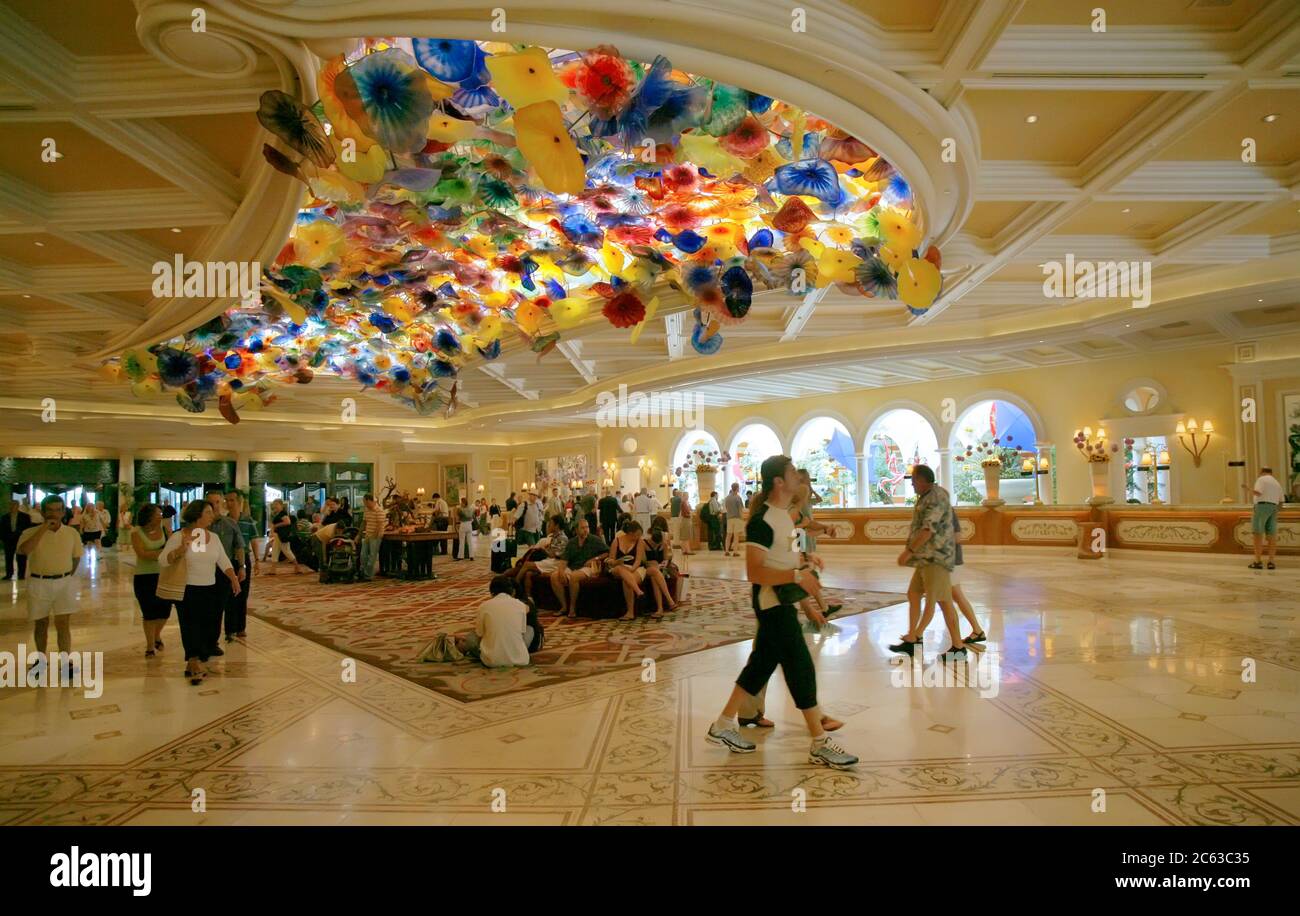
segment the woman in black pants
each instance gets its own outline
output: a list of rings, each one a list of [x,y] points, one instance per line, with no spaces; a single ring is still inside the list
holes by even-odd
[[[844,751],[831,740],[817,701],[815,668],[798,619],[798,602],[805,597],[821,598],[820,583],[802,563],[801,554],[795,550],[795,530],[789,507],[801,484],[796,470],[789,456],[778,455],[767,458],[761,465],[761,489],[752,502],[746,532],[746,574],[752,586],[752,603],[759,624],[751,653],[719,717],[708,729],[707,740],[741,754],[755,751],[757,745],[739,735],[737,715],[743,704],[753,703],[779,665],[796,706],[801,711],[811,737],[809,762],[842,770],[857,764],[859,758]],[[807,611],[816,624],[825,625],[825,619],[814,606]]]
[[[186,505],[180,516],[182,527],[169,538],[161,556],[163,564],[170,567],[182,562],[186,564],[184,595],[178,605],[178,616],[187,664],[185,674],[193,685],[199,684],[208,674],[206,667],[219,612],[221,596],[216,584],[215,574],[219,568],[229,579],[232,596],[238,596],[242,590],[239,579],[220,541],[207,530],[213,521],[212,507],[204,500],[195,500]]]
[[[161,632],[171,614],[172,602],[157,595],[160,555],[169,536],[164,528],[161,507],[148,502],[137,511],[131,533],[131,545],[137,559],[133,579],[134,592],[141,611],[146,645],[145,657],[153,658],[163,647]]]

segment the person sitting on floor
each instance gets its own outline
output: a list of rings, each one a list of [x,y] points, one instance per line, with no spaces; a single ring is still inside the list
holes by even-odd
[[[515,583],[509,576],[499,575],[492,578],[489,585],[490,598],[479,606],[475,631],[457,639],[458,647],[467,655],[476,655],[485,667],[526,666],[530,664],[530,646],[537,644],[540,626],[529,606],[515,597]]]
[[[526,554],[514,568],[505,574],[518,583],[522,582],[525,596],[532,599],[532,578],[527,574],[534,569],[540,574],[548,577],[558,569],[566,550],[569,539],[565,533],[562,521],[558,516],[552,516],[548,521],[548,535]]]

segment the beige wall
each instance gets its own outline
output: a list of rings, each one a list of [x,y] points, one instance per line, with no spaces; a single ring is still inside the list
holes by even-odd
[[[1216,503],[1224,496],[1224,456],[1235,451],[1232,379],[1222,367],[1234,358],[1227,345],[1165,353],[1146,353],[1125,358],[1050,368],[1040,368],[887,388],[770,402],[749,406],[703,410],[703,425],[727,449],[732,435],[748,421],[766,419],[782,439],[788,452],[802,422],[817,415],[835,416],[845,424],[860,450],[872,420],[891,407],[910,406],[931,417],[939,428],[939,445],[944,448],[949,425],[942,422],[945,398],[953,399],[958,414],[976,401],[995,396],[1021,402],[1040,420],[1039,440],[1056,445],[1058,458],[1058,496],[1060,503],[1080,503],[1090,495],[1088,468],[1071,443],[1076,429],[1128,414],[1120,402],[1128,382],[1152,378],[1168,391],[1168,401],[1155,409],[1154,417],[1129,424],[1142,428],[1133,434],[1169,435],[1178,498],[1183,504]],[[609,428],[602,431],[602,460],[620,455],[622,438],[633,434],[644,452],[661,468],[669,464],[682,430]],[[1218,430],[1197,469],[1172,436],[1178,413],[1212,420]]]

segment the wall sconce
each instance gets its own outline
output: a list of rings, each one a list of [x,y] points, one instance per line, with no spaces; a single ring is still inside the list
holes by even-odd
[[[416,492],[417,497],[423,499],[425,492],[425,488],[421,487],[417,487]]]
[[[1203,425],[1198,428],[1197,421],[1193,418],[1188,418],[1185,422],[1181,420],[1177,423],[1176,432],[1180,444],[1192,455],[1194,467],[1200,467],[1201,458],[1215,429],[1211,420],[1206,420]],[[1204,440],[1198,444],[1197,435],[1204,435]],[[1183,436],[1188,436],[1191,442],[1190,446]]]

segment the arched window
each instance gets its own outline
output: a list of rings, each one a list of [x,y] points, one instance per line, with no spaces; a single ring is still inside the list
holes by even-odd
[[[689,461],[693,464],[698,463],[698,458],[692,458],[696,450],[705,453],[721,453],[716,438],[705,430],[687,431],[679,441],[674,453],[671,471],[678,479],[677,487],[688,492],[692,506],[698,505],[700,497],[697,475],[693,468],[683,468]]]
[[[1021,451],[1033,454],[1038,437],[1032,421],[1022,408],[1005,400],[995,399],[977,402],[964,412],[953,427],[950,442],[955,501],[959,504],[977,504],[986,497],[982,461],[996,455],[1001,461],[1000,497],[1009,504],[1017,504],[1032,500],[1035,486],[1033,475],[1024,475],[1021,469]]]
[[[791,456],[798,467],[809,471],[814,491],[820,495],[822,507],[845,508],[853,505],[856,491],[856,460],[853,440],[843,424],[831,417],[816,417],[804,424],[794,437]]]
[[[728,489],[731,482],[740,482],[742,497],[748,490],[756,490],[760,484],[760,466],[767,457],[784,453],[778,434],[770,427],[761,423],[751,423],[741,428],[733,438],[728,450],[731,456],[731,461],[728,466]]]
[[[905,478],[914,464],[927,464],[938,473],[939,449],[936,435],[930,423],[920,414],[913,410],[902,408],[887,411],[873,422],[867,436],[868,505],[898,505],[913,504],[915,498]]]

